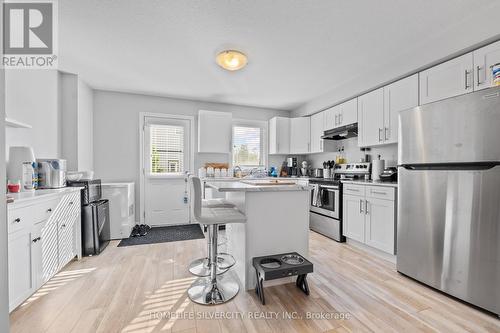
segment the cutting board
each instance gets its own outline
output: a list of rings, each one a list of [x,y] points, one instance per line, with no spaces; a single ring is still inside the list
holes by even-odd
[[[246,184],[255,185],[269,186],[274,185],[295,185],[296,183],[292,181],[284,180],[276,180],[260,179],[256,179],[254,180],[242,180],[241,182]]]

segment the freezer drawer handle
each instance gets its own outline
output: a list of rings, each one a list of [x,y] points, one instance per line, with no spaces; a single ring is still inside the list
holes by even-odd
[[[496,161],[492,162],[466,162],[444,163],[432,163],[410,164],[402,164],[398,167],[402,167],[408,170],[437,170],[443,171],[452,170],[456,171],[465,170],[463,171],[472,170],[488,170],[500,165],[500,161]]]

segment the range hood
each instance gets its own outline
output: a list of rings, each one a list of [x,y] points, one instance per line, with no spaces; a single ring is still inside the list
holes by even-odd
[[[358,136],[358,125],[359,124],[355,123],[333,129],[324,131],[324,135],[320,138],[327,140],[341,140]]]

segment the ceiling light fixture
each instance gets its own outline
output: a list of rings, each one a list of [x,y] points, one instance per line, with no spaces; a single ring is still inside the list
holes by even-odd
[[[216,60],[217,64],[224,69],[231,71],[235,71],[245,67],[248,61],[247,56],[243,53],[239,51],[233,50],[226,50],[221,52],[217,55]]]

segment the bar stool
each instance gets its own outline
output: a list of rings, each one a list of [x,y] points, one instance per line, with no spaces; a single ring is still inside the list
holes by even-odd
[[[218,252],[217,248],[218,232],[218,227],[220,224],[239,223],[245,223],[247,217],[234,208],[220,207],[202,208],[201,189],[201,183],[199,177],[190,177],[192,183],[193,191],[193,198],[191,206],[191,211],[194,218],[200,223],[208,226],[208,232],[210,245],[209,262],[210,276],[206,277],[199,277],[191,286],[188,290],[188,296],[193,302],[204,305],[221,304],[226,302],[233,298],[239,292],[239,286],[237,280],[227,275],[217,275],[217,260]]]
[[[197,259],[190,263],[188,267],[189,272],[194,275],[201,277],[205,277],[210,275],[210,268],[209,266],[210,260],[209,256],[211,247],[210,237],[207,240],[207,257]],[[222,274],[224,273],[235,264],[234,257],[226,253],[218,253],[217,260],[217,274]],[[234,208],[235,205],[221,198],[214,199],[202,199],[202,208]],[[201,180],[200,182],[200,194],[201,192]],[[188,177],[192,178],[193,176]]]

